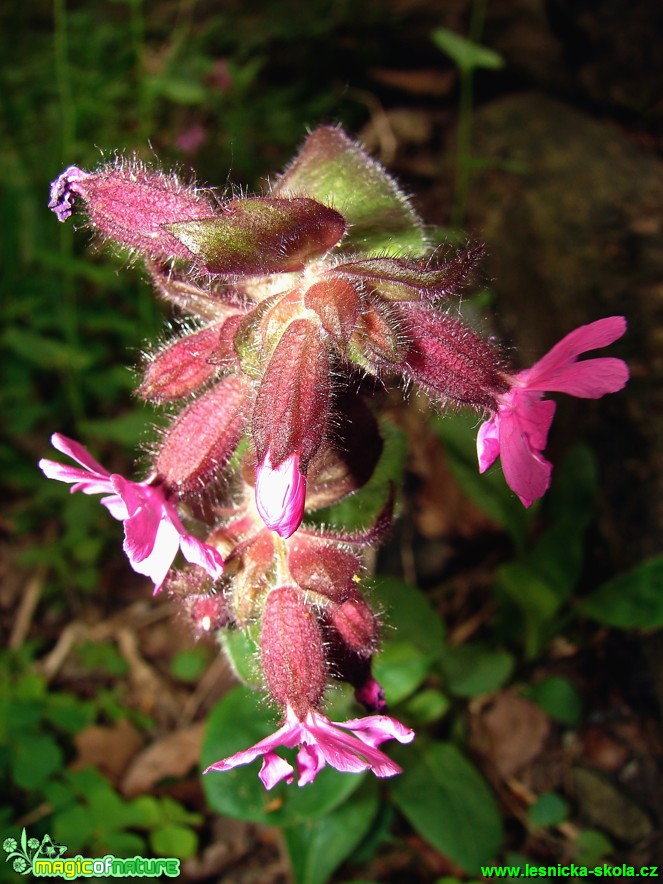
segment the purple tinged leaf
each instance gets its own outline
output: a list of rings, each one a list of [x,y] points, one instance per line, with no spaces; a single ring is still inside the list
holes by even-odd
[[[409,262],[395,258],[374,258],[361,261],[349,262],[338,265],[329,273],[369,282],[386,299],[398,301],[417,301],[422,300],[433,301],[457,296],[461,287],[466,284],[483,251],[483,247],[473,247],[461,251],[450,261],[439,266]]]
[[[405,196],[380,164],[369,156],[359,144],[353,141],[339,128],[321,127],[309,135],[297,156],[272,188],[273,196],[307,196],[338,210],[348,222],[348,234],[342,246],[347,251],[396,255],[409,254],[415,256],[423,255],[428,249],[421,222]]]
[[[309,261],[326,253],[341,240],[345,232],[345,221],[338,212],[311,199],[306,198],[280,199],[258,197],[233,200],[221,206],[221,215],[193,221],[165,225],[167,229],[188,249],[208,272],[227,276],[251,277],[302,270]]]

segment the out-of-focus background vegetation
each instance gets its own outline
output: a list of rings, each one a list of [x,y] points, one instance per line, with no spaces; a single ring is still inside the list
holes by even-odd
[[[183,880],[236,882],[449,881],[477,876],[485,862],[661,864],[663,664],[663,583],[659,553],[663,519],[661,314],[663,303],[663,66],[661,5],[641,0],[447,0],[225,2],[221,0],[39,0],[1,5],[2,383],[0,615],[5,644],[0,675],[0,837],[49,834],[74,853],[183,857]],[[390,411],[410,440],[402,518],[378,569],[374,599],[385,613],[385,651],[377,665],[397,715],[418,729],[417,743],[396,753],[406,772],[388,785],[345,776],[300,799],[248,794],[231,774],[203,792],[198,771],[200,751],[218,757],[227,731],[267,727],[270,715],[242,692],[227,694],[233,679],[211,645],[194,643],[165,600],[150,598],[150,586],[129,571],[119,544],[121,530],[94,501],[46,481],[36,467],[54,430],[84,440],[108,468],[127,473],[160,419],[131,399],[141,352],[164,336],[165,313],[130,260],[91,249],[89,233],[59,223],[46,207],[49,183],[66,165],[90,166],[129,151],[222,189],[256,189],[290,159],[307,130],[322,122],[340,122],[396,174],[427,221],[447,228],[449,242],[486,241],[488,249],[476,298],[467,297],[467,315],[505,339],[528,365],[575,325],[615,313],[627,315],[630,333],[614,350],[628,359],[634,377],[626,392],[597,403],[561,402],[550,451],[557,468],[549,500],[528,515],[505,489],[498,472],[478,480],[472,452],[473,424],[461,417],[438,420],[414,397]],[[10,862],[0,874],[16,881]]]

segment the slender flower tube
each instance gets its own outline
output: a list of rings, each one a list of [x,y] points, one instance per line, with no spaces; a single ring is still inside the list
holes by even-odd
[[[138,483],[127,480],[118,474],[112,474],[95,461],[82,445],[60,434],[54,434],[51,439],[53,446],[81,465],[76,467],[45,459],[38,463],[46,477],[73,484],[72,492],[81,491],[86,494],[107,493],[101,501],[114,518],[124,523],[125,539],[123,547],[133,569],[151,579],[155,586],[154,593],[159,592],[175,557],[180,548],[187,561],[204,568],[213,579],[219,578],[223,572],[223,559],[217,550],[187,533],[163,485],[151,485],[149,481]]]
[[[562,392],[581,398],[597,398],[621,390],[628,381],[629,371],[623,360],[611,357],[594,358],[578,362],[577,357],[588,351],[610,345],[626,332],[625,317],[613,316],[582,326],[567,335],[531,368],[517,373],[508,379],[510,386],[506,392],[496,395],[498,409],[479,428],[477,447],[480,472],[485,472],[500,455],[505,480],[527,508],[549,488],[552,465],[542,456],[556,407],[554,402],[543,399],[544,392]]]
[[[304,515],[306,492],[306,478],[300,470],[300,458],[298,453],[292,454],[276,467],[272,466],[269,450],[263,462],[258,468],[256,476],[255,496],[257,509],[265,525],[271,530],[275,531],[284,539],[290,537],[298,528]]]
[[[377,715],[340,722],[332,722],[319,712],[310,709],[302,720],[287,706],[284,725],[273,734],[249,748],[211,765],[204,772],[225,771],[251,762],[259,756],[264,756],[259,776],[265,788],[270,789],[283,780],[292,784],[294,777],[294,770],[291,764],[279,756],[275,750],[280,747],[289,748],[300,747],[296,760],[298,781],[300,787],[312,782],[323,767],[328,764],[342,772],[357,773],[370,769],[377,777],[391,777],[401,772],[401,768],[377,747],[386,740],[395,739],[402,743],[410,743],[414,738],[414,732],[389,716]]]

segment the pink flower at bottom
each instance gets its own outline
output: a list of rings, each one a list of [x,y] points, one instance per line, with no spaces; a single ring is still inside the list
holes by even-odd
[[[629,371],[623,360],[611,357],[593,358],[578,362],[577,357],[588,351],[609,345],[622,336],[626,329],[625,317],[614,316],[579,327],[567,335],[531,368],[520,372],[509,379],[511,385],[508,391],[497,396],[498,409],[479,429],[477,445],[480,472],[484,472],[500,456],[506,482],[527,508],[549,488],[552,465],[542,456],[556,407],[554,402],[542,399],[544,392],[562,392],[582,398],[596,398],[621,390],[629,379]]]
[[[155,586],[155,594],[159,591],[179,549],[188,561],[204,568],[213,579],[220,577],[224,567],[223,559],[217,550],[187,533],[163,486],[131,482],[119,475],[110,473],[97,463],[82,445],[59,434],[54,434],[51,439],[53,446],[82,466],[76,467],[45,459],[38,463],[46,477],[73,484],[71,492],[81,491],[86,494],[107,493],[101,501],[115,519],[123,522],[125,534],[124,550],[134,570],[150,578]]]
[[[285,722],[276,732],[249,748],[209,766],[205,771],[226,771],[251,762],[259,756],[264,756],[259,776],[265,788],[270,789],[284,779],[291,784],[295,776],[292,765],[276,754],[275,749],[300,747],[297,755],[298,783],[300,787],[312,783],[321,769],[327,764],[342,772],[359,773],[370,769],[377,777],[391,777],[401,772],[401,768],[376,746],[389,739],[396,739],[403,744],[414,740],[414,732],[394,719],[383,715],[376,715],[344,722],[332,722],[320,713],[310,709],[302,721],[291,708],[287,706]]]
[[[298,528],[304,515],[306,492],[306,478],[300,470],[300,458],[298,453],[292,454],[276,467],[272,466],[269,450],[257,470],[255,492],[256,506],[261,517],[267,528],[276,532],[284,539],[290,537]]]

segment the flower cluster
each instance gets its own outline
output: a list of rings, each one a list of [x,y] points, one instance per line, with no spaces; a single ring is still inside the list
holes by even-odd
[[[367,401],[376,385],[416,383],[438,406],[470,407],[486,418],[478,434],[479,469],[483,472],[500,456],[506,480],[526,507],[546,493],[552,466],[543,456],[555,406],[546,391],[593,398],[621,389],[629,376],[624,362],[607,356],[577,361],[583,353],[611,344],[626,331],[623,317],[603,319],[572,332],[529,370],[513,371],[499,348],[472,330],[461,318],[454,299],[472,272],[481,250],[469,248],[446,260],[437,260],[414,209],[381,167],[339,129],[327,126],[311,133],[295,160],[265,195],[217,200],[210,193],[132,160],[119,160],[90,173],[71,166],[52,184],[50,206],[61,222],[81,208],[97,234],[143,258],[158,294],[193,319],[186,331],[155,353],[146,366],[138,395],[174,413],[154,455],[150,476],[135,483],[104,469],[76,442],[56,434],[52,444],[79,466],[41,460],[45,474],[87,494],[101,493],[111,515],[124,523],[124,549],[133,568],[178,600],[197,633],[248,628],[258,637],[263,683],[283,712],[283,726],[271,737],[210,767],[222,771],[264,756],[260,777],[267,788],[294,777],[294,768],[274,750],[300,746],[296,759],[299,786],[311,782],[325,763],[350,773],[369,769],[382,778],[400,770],[378,747],[387,740],[411,741],[413,732],[385,714],[385,694],[371,674],[371,661],[379,646],[379,621],[361,591],[361,547],[379,541],[391,523],[395,489],[386,485],[383,506],[362,530],[348,533],[314,516],[368,485],[384,451],[380,426]],[[325,689],[334,678],[348,681],[371,716],[332,724],[322,713]],[[189,565],[180,570],[172,567],[179,550]]]

